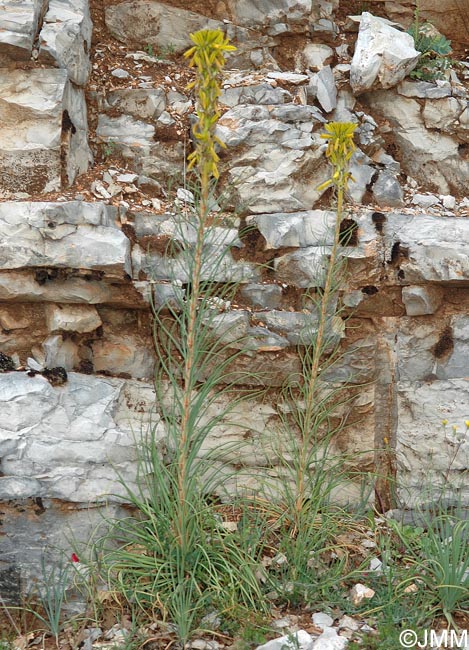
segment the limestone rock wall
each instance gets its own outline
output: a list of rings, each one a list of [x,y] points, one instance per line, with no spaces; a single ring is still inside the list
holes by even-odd
[[[335,219],[331,196],[316,189],[329,175],[319,134],[330,119],[357,122],[357,150],[353,157],[348,224],[354,227],[353,239],[340,252],[348,261],[348,274],[340,295],[350,320],[332,334],[342,341],[343,360],[323,377],[330,385],[349,383],[352,410],[347,427],[333,441],[333,450],[344,454],[344,465],[396,479],[398,500],[407,506],[424,497],[422,485],[449,482],[466,502],[469,494],[460,479],[469,468],[463,421],[469,417],[469,200],[467,196],[468,78],[462,73],[437,82],[412,81],[398,64],[391,84],[386,70],[371,75],[361,55],[352,57],[357,28],[382,29],[379,19],[347,24],[339,2],[276,0],[195,3],[142,0],[88,6],[87,2],[0,2],[0,354],[0,503],[1,519],[0,592],[13,601],[27,585],[40,556],[70,549],[69,533],[86,542],[102,511],[124,515],[126,498],[117,473],[132,487],[136,479],[136,441],[152,427],[165,438],[153,396],[154,365],[150,301],[162,307],[191,280],[178,250],[195,244],[194,228],[181,222],[178,212],[191,197],[184,185],[184,159],[189,149],[194,100],[185,87],[190,75],[176,56],[188,46],[188,32],[206,26],[222,26],[238,47],[224,74],[218,135],[228,146],[221,154],[222,186],[230,190],[220,222],[210,230],[208,247],[214,256],[224,249],[224,264],[204,267],[205,276],[220,283],[240,283],[235,302],[219,318],[217,333],[227,344],[233,327],[248,343],[231,370],[245,389],[247,369],[255,372],[271,397],[248,401],[214,432],[204,451],[243,439],[243,446],[224,457],[227,490],[257,489],[264,473],[283,481],[277,460],[282,402],[278,392],[287,375],[299,371],[297,348],[307,326],[314,329],[315,315],[306,294],[321,287]],[[334,497],[344,504],[359,499],[361,483],[351,478]],[[385,480],[375,484],[378,504],[391,506]],[[359,87],[350,84],[351,69],[362,80]],[[171,255],[165,254],[168,241],[176,244]],[[96,22],[93,43],[91,14]]]

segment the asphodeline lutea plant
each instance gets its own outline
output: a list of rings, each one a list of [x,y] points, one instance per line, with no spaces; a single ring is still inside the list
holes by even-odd
[[[337,263],[339,251],[343,213],[344,197],[349,183],[353,178],[349,170],[349,164],[356,147],[353,139],[357,124],[349,123],[332,122],[324,126],[326,132],[321,134],[321,138],[329,141],[325,153],[332,167],[332,176],[317,189],[321,191],[332,186],[336,189],[337,204],[333,243],[329,257],[322,295],[319,305],[319,316],[315,343],[307,354],[307,362],[302,364],[305,368],[305,383],[303,391],[305,407],[301,425],[302,432],[302,443],[299,450],[299,459],[296,486],[295,523],[296,529],[300,528],[304,502],[307,498],[307,482],[306,477],[311,458],[311,447],[317,426],[317,422],[321,417],[317,410],[320,368],[322,356],[325,350],[330,322],[329,315],[340,280],[341,267]]]
[[[210,182],[212,178],[218,179],[219,175],[218,165],[219,157],[216,151],[216,146],[223,147],[227,146],[215,135],[216,125],[220,115],[217,101],[221,91],[219,79],[219,75],[225,64],[225,54],[237,50],[221,30],[201,30],[195,33],[189,34],[194,46],[184,53],[185,58],[190,58],[189,66],[198,68],[196,78],[187,88],[195,88],[197,101],[196,112],[198,120],[192,129],[196,142],[195,150],[188,157],[189,169],[194,168],[198,170],[200,178],[200,217],[204,220],[209,210],[209,204]]]

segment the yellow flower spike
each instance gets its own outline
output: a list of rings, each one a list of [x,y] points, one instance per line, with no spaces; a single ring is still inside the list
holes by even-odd
[[[332,178],[321,185],[317,190],[321,191],[334,184],[338,189],[345,190],[347,189],[349,181],[353,179],[348,171],[348,163],[352,156],[356,148],[353,139],[357,125],[353,123],[330,122],[324,126],[326,133],[320,134],[322,139],[328,140],[328,143],[325,154],[331,164],[334,168],[334,172]]]
[[[447,419],[443,419],[442,421],[442,425],[445,426],[447,426],[448,422],[448,420]]]
[[[465,425],[468,430],[469,428],[469,420],[465,420]]]
[[[219,175],[218,167],[219,157],[216,152],[215,145],[223,146],[221,142],[215,135],[215,128],[220,115],[217,103],[217,99],[222,92],[217,78],[225,64],[225,54],[236,50],[235,46],[229,45],[229,40],[221,30],[201,30],[190,35],[191,41],[195,44],[185,52],[184,56],[189,59],[189,66],[197,68],[197,75],[195,81],[189,84],[188,88],[195,88],[197,99],[197,108],[196,113],[198,121],[193,130],[196,142],[196,149],[188,156],[189,170],[197,166],[201,182],[202,203],[207,206],[210,178],[218,179]]]

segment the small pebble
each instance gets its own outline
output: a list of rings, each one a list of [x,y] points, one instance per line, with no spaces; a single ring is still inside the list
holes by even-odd
[[[130,76],[128,72],[125,70],[121,68],[116,68],[118,69],[114,69],[111,73],[111,75],[117,78],[121,78],[122,79],[127,78]]]

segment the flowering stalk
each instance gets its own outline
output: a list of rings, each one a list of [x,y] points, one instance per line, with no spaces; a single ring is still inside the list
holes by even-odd
[[[190,65],[197,68],[196,80],[188,87],[195,88],[197,99],[197,114],[198,120],[193,130],[196,141],[196,147],[189,157],[189,168],[194,168],[198,171],[200,186],[200,202],[198,206],[197,238],[193,255],[193,263],[186,329],[186,340],[182,381],[183,385],[180,432],[178,443],[178,465],[177,488],[179,510],[176,535],[179,543],[185,549],[188,545],[188,537],[189,505],[186,498],[188,479],[188,460],[191,444],[191,403],[197,379],[195,364],[196,355],[197,311],[201,295],[201,283],[205,234],[208,224],[209,204],[211,181],[219,177],[218,164],[219,158],[216,152],[216,145],[225,146],[215,135],[216,125],[220,115],[217,103],[221,90],[218,78],[225,63],[225,53],[236,50],[220,30],[202,30],[189,35],[195,45],[183,54],[190,59]]]
[[[349,123],[331,122],[325,126],[326,133],[321,135],[322,139],[329,140],[325,154],[333,168],[332,176],[318,188],[319,192],[331,186],[335,187],[337,196],[337,212],[333,243],[328,263],[319,310],[318,330],[313,349],[313,355],[308,368],[305,392],[305,410],[302,422],[302,440],[297,477],[297,487],[295,513],[296,517],[295,527],[299,526],[304,503],[307,499],[306,488],[312,436],[316,430],[315,422],[316,418],[316,405],[318,393],[318,382],[320,370],[320,362],[326,346],[327,334],[326,328],[330,325],[329,306],[335,293],[335,279],[337,271],[336,265],[340,240],[340,230],[343,217],[344,196],[348,187],[349,181],[353,179],[349,171],[350,160],[356,148],[353,139],[357,124]]]

